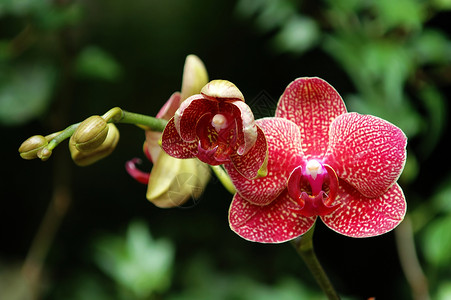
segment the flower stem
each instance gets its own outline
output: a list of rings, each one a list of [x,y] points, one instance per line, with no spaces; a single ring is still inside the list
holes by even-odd
[[[292,241],[292,243],[298,253],[304,261],[317,282],[324,293],[330,300],[339,300],[340,298],[334,288],[327,275],[321,265],[315,253],[313,245],[313,238],[314,226],[303,235]]]
[[[226,172],[223,168],[222,166],[210,166],[213,171],[218,179],[227,190],[229,192],[232,194],[235,194],[236,192],[235,186]]]
[[[125,111],[118,107],[114,107],[102,116],[106,121],[116,123],[120,123],[133,124],[142,127],[149,130],[162,132],[167,124],[167,120],[157,118],[149,116],[131,112]]]
[[[110,123],[120,123],[133,124],[138,126],[146,130],[149,130],[162,132],[164,129],[168,121],[163,119],[159,119],[154,117],[149,116],[125,111],[118,107],[114,107],[107,112],[101,117]],[[65,129],[61,131],[47,136],[46,139],[49,141],[47,146],[43,149],[39,155],[41,160],[47,160],[51,156],[53,149],[66,139],[71,137],[77,129],[81,123],[77,123],[69,126]]]

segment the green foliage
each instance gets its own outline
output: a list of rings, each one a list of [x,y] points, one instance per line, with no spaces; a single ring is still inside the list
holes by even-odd
[[[114,81],[118,79],[121,73],[121,68],[114,58],[104,50],[96,46],[86,46],[81,52],[78,57],[76,61],[76,72],[79,76],[92,79],[97,79],[110,81]]]
[[[46,111],[51,101],[57,77],[57,72],[52,65],[41,62],[34,62],[35,63],[11,64],[13,65],[0,66],[0,123],[7,125],[19,125],[35,118],[42,116]]]
[[[165,291],[169,286],[171,279],[171,273],[174,260],[174,246],[167,240],[154,240],[151,235],[145,223],[140,220],[130,223],[125,237],[117,236],[105,237],[97,241],[95,245],[96,250],[95,255],[95,260],[101,269],[113,279],[118,285],[120,295],[124,295],[124,299],[146,299],[156,293]]]
[[[426,258],[430,261],[429,262],[436,266],[449,266],[451,263],[451,236],[449,233],[451,226],[451,214],[446,216],[436,218],[429,224],[424,234],[423,245]]]
[[[193,299],[202,300],[208,300],[212,299],[219,300],[227,300],[231,299],[238,300],[249,300],[253,299],[266,300],[274,299],[283,300],[312,299],[311,300],[323,299],[321,295],[311,290],[301,282],[289,277],[280,278],[275,284],[269,285],[257,281],[251,277],[243,274],[229,274],[218,271],[209,260],[202,256],[194,257],[183,275],[185,279],[183,291],[177,294],[170,294],[168,300],[189,300]]]

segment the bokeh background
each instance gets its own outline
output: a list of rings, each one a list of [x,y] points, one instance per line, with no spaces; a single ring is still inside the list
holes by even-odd
[[[145,199],[146,187],[134,181],[124,170],[125,161],[135,157],[142,157],[143,130],[130,125],[119,125],[121,138],[116,150],[107,158],[89,167],[76,167],[64,142],[47,162],[22,160],[17,151],[22,141],[34,134],[48,134],[116,106],[134,112],[155,115],[172,93],[180,89],[184,59],[189,54],[196,54],[204,61],[211,79],[228,79],[238,86],[257,117],[269,116],[286,86],[297,77],[318,76],[328,81],[340,92],[350,110],[380,116],[401,127],[409,137],[408,162],[400,181],[408,201],[408,216],[398,229],[382,236],[366,239],[355,239],[339,236],[318,222],[314,239],[318,256],[340,294],[346,299],[451,299],[451,196],[448,116],[451,77],[450,0],[325,0],[319,1],[257,0],[216,1],[206,0],[163,1],[147,0],[82,0],[0,0],[0,128],[1,132],[0,229],[0,299],[323,299],[320,290],[290,244],[266,245],[247,242],[229,230],[227,216],[231,195],[213,178],[201,198],[180,208],[159,209]],[[145,162],[141,167],[150,170],[152,164]]]

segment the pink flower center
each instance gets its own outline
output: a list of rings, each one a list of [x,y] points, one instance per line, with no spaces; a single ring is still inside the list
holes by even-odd
[[[236,151],[237,137],[237,133],[236,122],[232,114],[224,113],[220,113],[213,115],[209,113],[201,117],[197,125],[196,131],[199,138],[198,152],[197,157],[202,161],[212,165],[222,164],[230,161],[230,154],[234,151]]]
[[[306,163],[304,167],[302,165],[295,168],[290,175],[287,185],[289,196],[301,207],[290,209],[293,211],[307,217],[327,215],[337,208],[337,204],[333,204],[337,194],[338,184],[338,179],[334,170],[328,164],[323,164],[319,161],[315,159],[311,159]]]

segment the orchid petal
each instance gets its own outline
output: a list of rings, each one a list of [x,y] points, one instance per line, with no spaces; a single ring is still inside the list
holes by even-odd
[[[231,154],[231,160],[235,168],[240,174],[249,179],[253,179],[259,176],[259,172],[264,163],[267,156],[267,144],[264,132],[259,126],[256,126],[258,134],[257,135],[257,139],[253,146],[247,153],[243,155],[235,154]]]
[[[280,243],[288,241],[302,235],[312,227],[317,217],[303,217],[293,212],[289,208],[291,201],[286,191],[269,205],[263,206],[256,206],[243,199],[239,194],[235,194],[229,210],[229,220],[231,229],[243,238],[247,240],[263,243]]]
[[[406,201],[402,190],[398,184],[394,184],[390,189],[378,198],[366,198],[351,186],[340,180],[339,194],[337,198],[338,207],[332,214],[321,217],[324,223],[333,230],[341,234],[351,237],[370,237],[380,235],[390,231],[396,227],[404,218],[406,211]]]
[[[300,147],[301,139],[298,126],[292,122],[281,118],[264,118],[256,121],[256,124],[261,128],[265,135],[268,147],[268,162],[267,169],[268,173],[265,177],[261,177],[251,180],[247,179],[240,174],[231,163],[224,165],[230,176],[232,181],[241,197],[256,205],[266,205],[272,201],[285,189],[288,178],[292,170],[299,164],[303,157],[302,151]]]
[[[355,113],[348,113],[340,116],[331,124],[330,135],[329,150],[324,162],[328,162],[336,172],[339,177],[350,184],[366,197],[378,197],[388,190],[398,179],[403,169],[406,159],[406,147],[407,139],[405,135],[399,128],[388,122],[380,118],[368,115],[362,115]]]
[[[200,93],[206,97],[206,98],[221,102],[240,100],[238,101],[244,101],[244,97],[240,90],[232,82],[225,80],[212,80],[203,87]]]
[[[144,149],[144,151],[150,160],[154,163],[158,160],[158,157],[162,150],[159,144],[162,134],[161,132],[151,131],[149,131],[149,130],[145,132],[146,139],[144,145],[147,149]]]
[[[185,61],[183,73],[181,92],[181,101],[183,101],[192,95],[199,94],[203,86],[208,83],[208,75],[205,66],[201,60],[195,55],[191,55],[193,54],[187,56]]]
[[[126,170],[131,177],[132,177],[139,182],[143,184],[147,184],[149,179],[150,174],[142,171],[137,168],[136,165],[142,163],[141,159],[137,158],[134,158],[134,159],[127,161],[125,165]]]
[[[174,113],[176,112],[180,105],[181,100],[181,96],[179,92],[174,92],[171,96],[163,106],[160,110],[156,116],[156,118],[168,120],[173,117]]]
[[[206,112],[215,114],[218,110],[218,103],[214,101],[209,100],[205,98],[201,95],[195,95],[190,97],[181,103],[180,108],[176,112],[174,116],[174,120],[176,129],[182,139],[187,142],[194,142],[197,138],[196,132],[198,117],[204,115]]]
[[[146,198],[158,207],[163,208],[175,207],[184,204],[188,199],[192,198],[196,199],[201,195],[210,176],[209,168],[196,159],[188,159],[182,160],[174,158],[162,152],[157,162],[152,169],[151,175],[149,180]]]
[[[242,129],[243,137],[243,143],[240,143],[240,147],[237,150],[237,154],[241,155],[245,154],[249,149],[253,147],[257,139],[257,129],[252,111],[248,105],[241,101],[234,101],[230,103],[234,108],[238,108],[241,121],[241,124],[236,124]]]
[[[197,153],[197,149],[198,145],[196,142],[190,143],[185,141],[181,139],[175,127],[174,118],[172,118],[168,123],[165,128],[162,135],[162,139],[161,146],[166,153],[176,158],[193,158]]]
[[[329,140],[329,127],[331,122],[338,116],[346,112],[346,107],[341,97],[335,89],[327,82],[319,78],[298,78],[287,86],[279,101],[276,112],[276,117],[280,117],[285,118],[297,124],[300,128],[302,139],[302,149],[307,158],[314,157],[321,157],[326,153]]]

